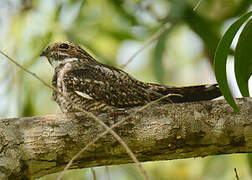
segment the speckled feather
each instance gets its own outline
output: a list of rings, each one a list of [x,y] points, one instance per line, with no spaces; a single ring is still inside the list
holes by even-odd
[[[177,95],[170,96],[162,101],[166,103],[175,103],[208,100],[221,96],[221,92],[216,84],[210,85],[190,86],[186,87],[172,87],[150,83],[145,83],[137,80],[125,72],[119,69],[98,62],[84,50],[78,46],[70,42],[66,41],[66,42],[55,43],[42,52],[41,56],[46,56],[51,64],[55,67],[55,73],[52,82],[53,86],[59,90],[79,107],[91,112],[102,112],[115,111],[121,109],[126,109],[137,106],[142,106],[150,102],[169,94],[179,94]],[[67,99],[56,92],[53,92],[53,98],[65,113],[78,111],[73,108],[71,103]]]

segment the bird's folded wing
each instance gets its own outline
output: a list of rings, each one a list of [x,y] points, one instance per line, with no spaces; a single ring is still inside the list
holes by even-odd
[[[150,96],[149,92],[145,88],[141,86],[141,82],[134,79],[126,73],[120,70],[110,67],[103,66],[97,65],[86,65],[76,69],[72,70],[67,73],[64,77],[64,83],[68,90],[70,90],[74,92],[80,96],[88,99],[92,98],[95,100],[100,101],[112,106],[119,107],[128,107],[137,106],[145,104],[150,101]]]

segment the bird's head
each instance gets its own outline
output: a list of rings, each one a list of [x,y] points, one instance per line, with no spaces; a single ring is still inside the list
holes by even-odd
[[[73,61],[73,60],[82,59],[87,61],[90,60],[94,60],[88,53],[79,46],[74,44],[74,43],[67,41],[63,41],[65,42],[57,42],[47,47],[40,55],[40,56],[44,56],[47,57],[48,60],[51,65],[55,68],[60,64],[64,62]]]

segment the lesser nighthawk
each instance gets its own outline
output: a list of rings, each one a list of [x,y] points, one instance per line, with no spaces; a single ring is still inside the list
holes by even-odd
[[[79,46],[67,41],[55,43],[48,47],[42,52],[41,56],[46,56],[50,63],[55,69],[55,73],[53,77],[52,83],[54,87],[64,94],[64,96],[55,91],[53,93],[53,97],[64,113],[75,112],[77,111],[69,101],[69,98],[78,107],[90,112],[107,112],[115,110],[132,108],[130,107],[142,106],[150,102],[169,94],[179,94],[177,95],[172,95],[163,100],[166,103],[174,103],[200,101],[213,99],[222,96],[217,84],[182,87],[172,87],[156,84],[143,82],[139,81],[120,69],[100,63]]]

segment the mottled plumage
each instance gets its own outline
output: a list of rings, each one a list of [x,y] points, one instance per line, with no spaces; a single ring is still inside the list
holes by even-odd
[[[79,107],[91,112],[105,112],[145,105],[150,102],[169,94],[179,94],[177,95],[173,95],[163,100],[166,103],[193,102],[191,101],[211,100],[222,95],[217,85],[218,84],[208,85],[192,86],[184,87],[172,87],[156,84],[140,82],[125,72],[117,68],[99,63],[84,50],[81,47],[67,41],[63,42],[55,43],[42,52],[41,56],[46,56],[51,64],[55,69],[55,73],[52,82],[53,86],[61,92]],[[54,100],[58,103],[64,113],[77,111],[65,97],[54,91],[53,96]]]

